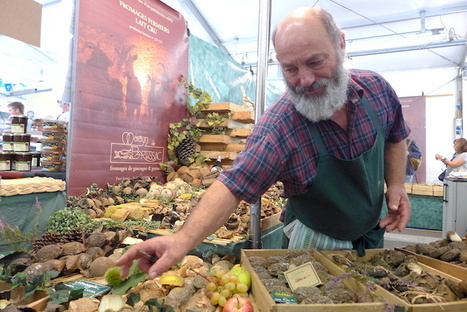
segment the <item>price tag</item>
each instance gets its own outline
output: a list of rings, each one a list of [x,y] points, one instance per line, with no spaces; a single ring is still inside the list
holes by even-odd
[[[291,294],[275,292],[272,292],[271,294],[273,299],[276,303],[295,304],[297,304],[297,300],[295,296],[296,295]]]
[[[294,291],[299,287],[310,286],[315,286],[321,284],[321,282],[311,262],[308,262],[304,264],[290,270],[284,272],[284,274],[291,290]]]

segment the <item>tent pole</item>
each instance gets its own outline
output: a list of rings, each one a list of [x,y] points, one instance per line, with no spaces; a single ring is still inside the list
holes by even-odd
[[[259,0],[259,7],[258,38],[258,60],[256,78],[255,117],[255,121],[258,121],[265,109],[265,94],[267,78],[270,35],[271,11],[271,0]],[[251,245],[253,249],[258,249],[262,248],[260,219],[261,217],[261,197],[258,201],[251,205],[250,212],[250,229],[252,234]]]

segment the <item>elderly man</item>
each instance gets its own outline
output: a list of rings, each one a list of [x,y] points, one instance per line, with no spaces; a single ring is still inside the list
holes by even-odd
[[[153,278],[167,270],[206,237],[223,225],[241,199],[253,204],[275,181],[282,181],[288,202],[286,206],[284,233],[288,240],[288,248],[315,248],[319,250],[348,248],[362,251],[366,248],[382,248],[384,231],[402,230],[410,219],[410,205],[404,186],[406,147],[405,139],[411,131],[405,127],[401,106],[395,93],[388,83],[376,73],[360,70],[346,71],[343,66],[345,54],[345,37],[331,16],[324,10],[312,8],[294,10],[274,30],[273,41],[287,86],[287,92],[268,108],[249,137],[245,148],[237,157],[231,169],[223,171],[216,182],[209,188],[180,231],[172,235],[147,240],[131,248],[116,263],[122,267],[123,275],[127,274],[133,259],[139,259],[139,267]],[[385,181],[387,186],[386,197],[388,215],[381,220]],[[158,259],[154,264],[146,255],[155,255]]]

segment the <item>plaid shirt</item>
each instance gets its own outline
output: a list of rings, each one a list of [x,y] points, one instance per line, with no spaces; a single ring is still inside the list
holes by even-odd
[[[298,112],[286,94],[285,94],[265,111],[248,138],[244,149],[236,158],[231,168],[222,172],[218,179],[223,183],[239,198],[253,204],[273,184],[278,180],[284,183],[284,197],[289,197],[307,192],[316,177],[316,170],[318,162],[318,150],[312,139],[311,128],[311,122]],[[341,159],[354,159],[373,146],[377,131],[365,109],[359,101],[360,97],[365,96],[374,110],[384,129],[386,141],[396,143],[404,139],[409,135],[410,131],[406,126],[403,118],[401,105],[395,92],[386,80],[374,72],[363,70],[350,70],[351,78],[349,84],[347,105],[348,121],[348,128],[346,132],[333,121],[329,120],[317,122],[317,126],[329,154]]]

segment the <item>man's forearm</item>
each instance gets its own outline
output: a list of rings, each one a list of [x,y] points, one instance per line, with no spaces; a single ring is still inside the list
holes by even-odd
[[[405,173],[407,157],[406,156],[406,143],[404,139],[398,143],[394,143],[386,142],[385,147],[385,154],[384,158],[385,170],[385,177],[386,183],[388,187],[394,184],[404,184]]]

